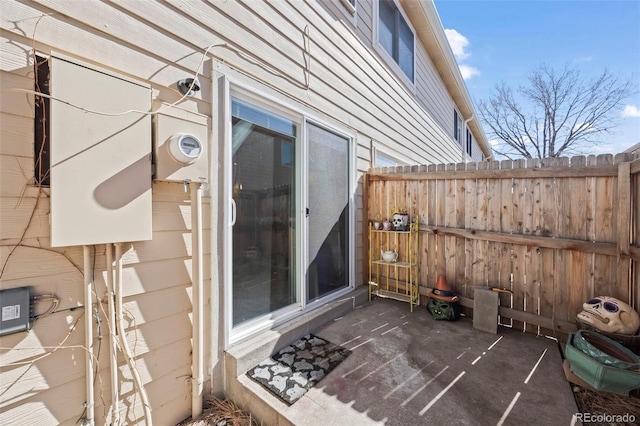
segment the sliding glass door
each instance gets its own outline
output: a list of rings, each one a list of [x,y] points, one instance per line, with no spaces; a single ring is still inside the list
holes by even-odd
[[[308,212],[308,240],[307,301],[313,301],[349,285],[349,209],[350,191],[349,178],[350,172],[349,139],[313,124],[307,123],[306,130],[307,152]]]
[[[277,106],[238,96],[231,99],[229,157],[230,162],[227,192],[232,198],[231,222],[227,244],[228,302],[232,341],[251,334],[296,315],[310,304],[340,296],[340,290],[348,290],[354,274],[350,273],[351,246],[351,172],[351,138],[310,121],[304,114],[291,112]]]
[[[285,307],[296,302],[298,293],[295,284],[296,247],[295,206],[295,177],[296,173],[295,154],[298,125],[290,120],[249,104],[233,99],[232,107],[232,195],[235,206],[235,222],[232,233],[233,251],[232,309],[234,326]]]

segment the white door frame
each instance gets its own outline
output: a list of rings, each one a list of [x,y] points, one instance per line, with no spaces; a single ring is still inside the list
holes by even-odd
[[[224,322],[224,349],[248,337],[272,328],[326,303],[344,296],[355,288],[356,266],[356,248],[355,195],[357,174],[356,169],[356,132],[348,127],[319,117],[316,112],[255,81],[221,64],[216,71],[219,76],[218,95],[219,104],[223,139],[223,156],[222,163],[223,175],[221,205],[223,221],[222,255],[224,295],[224,311],[221,317]],[[296,273],[297,299],[296,303],[280,310],[254,319],[233,328],[232,300],[233,276],[233,224],[235,220],[235,208],[232,195],[232,162],[231,101],[233,96],[262,106],[266,105],[277,110],[279,114],[295,119],[299,125],[295,158],[297,163],[296,174],[296,224]],[[311,303],[306,302],[307,293],[305,273],[308,262],[307,246],[308,222],[305,213],[307,202],[307,193],[306,132],[308,122],[349,139],[349,235],[349,278],[347,287]]]

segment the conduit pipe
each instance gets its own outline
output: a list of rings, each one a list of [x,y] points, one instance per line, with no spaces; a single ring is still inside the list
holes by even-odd
[[[86,389],[85,414],[84,425],[93,425],[95,420],[94,417],[94,398],[93,377],[94,373],[93,346],[93,315],[92,280],[93,274],[89,246],[83,245],[83,255],[84,295],[85,317],[85,347],[86,351],[85,355],[85,385]]]
[[[110,371],[110,378],[112,395],[111,408],[112,419],[111,424],[117,426],[120,424],[119,411],[119,399],[117,349],[116,318],[115,310],[113,274],[114,273],[113,256],[113,244],[108,243],[105,245],[107,270],[106,278],[107,284],[108,312],[109,337]]]
[[[204,340],[202,307],[203,301],[203,274],[202,203],[203,182],[190,182],[191,196],[192,234],[192,343],[192,419],[196,419],[202,414],[203,408],[203,388],[204,376],[203,372],[204,360],[204,353],[203,340]]]
[[[118,334],[122,351],[124,352],[125,358],[134,380],[137,389],[140,394],[147,423],[147,425],[152,426],[151,409],[146,392],[139,374],[136,368],[135,363],[128,344],[125,333],[123,309],[122,282],[122,250],[121,243],[115,243],[116,274],[115,275],[115,300]]]

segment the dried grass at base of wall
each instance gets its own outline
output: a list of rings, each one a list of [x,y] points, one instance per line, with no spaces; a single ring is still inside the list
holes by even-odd
[[[240,409],[236,404],[231,401],[218,399],[212,396],[205,399],[205,406],[203,414],[198,419],[188,419],[180,423],[178,426],[206,426],[210,425],[221,426],[258,426],[259,424],[251,414]]]
[[[603,392],[586,389],[580,386],[574,385],[573,390],[579,413],[588,413],[592,415],[600,414],[604,414],[616,416],[623,416],[627,414],[635,417],[634,422],[626,423],[624,422],[588,423],[595,426],[624,425],[635,425],[640,419],[640,394],[637,390],[632,392],[630,396],[624,396],[609,392]]]

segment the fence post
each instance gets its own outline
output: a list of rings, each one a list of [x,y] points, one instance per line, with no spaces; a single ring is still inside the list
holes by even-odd
[[[617,280],[616,287],[620,293],[616,297],[627,300],[631,302],[633,296],[630,284],[630,271],[631,261],[630,256],[631,208],[631,179],[630,162],[622,162],[618,164],[618,190],[617,235],[618,257]],[[626,294],[621,293],[626,289]]]

